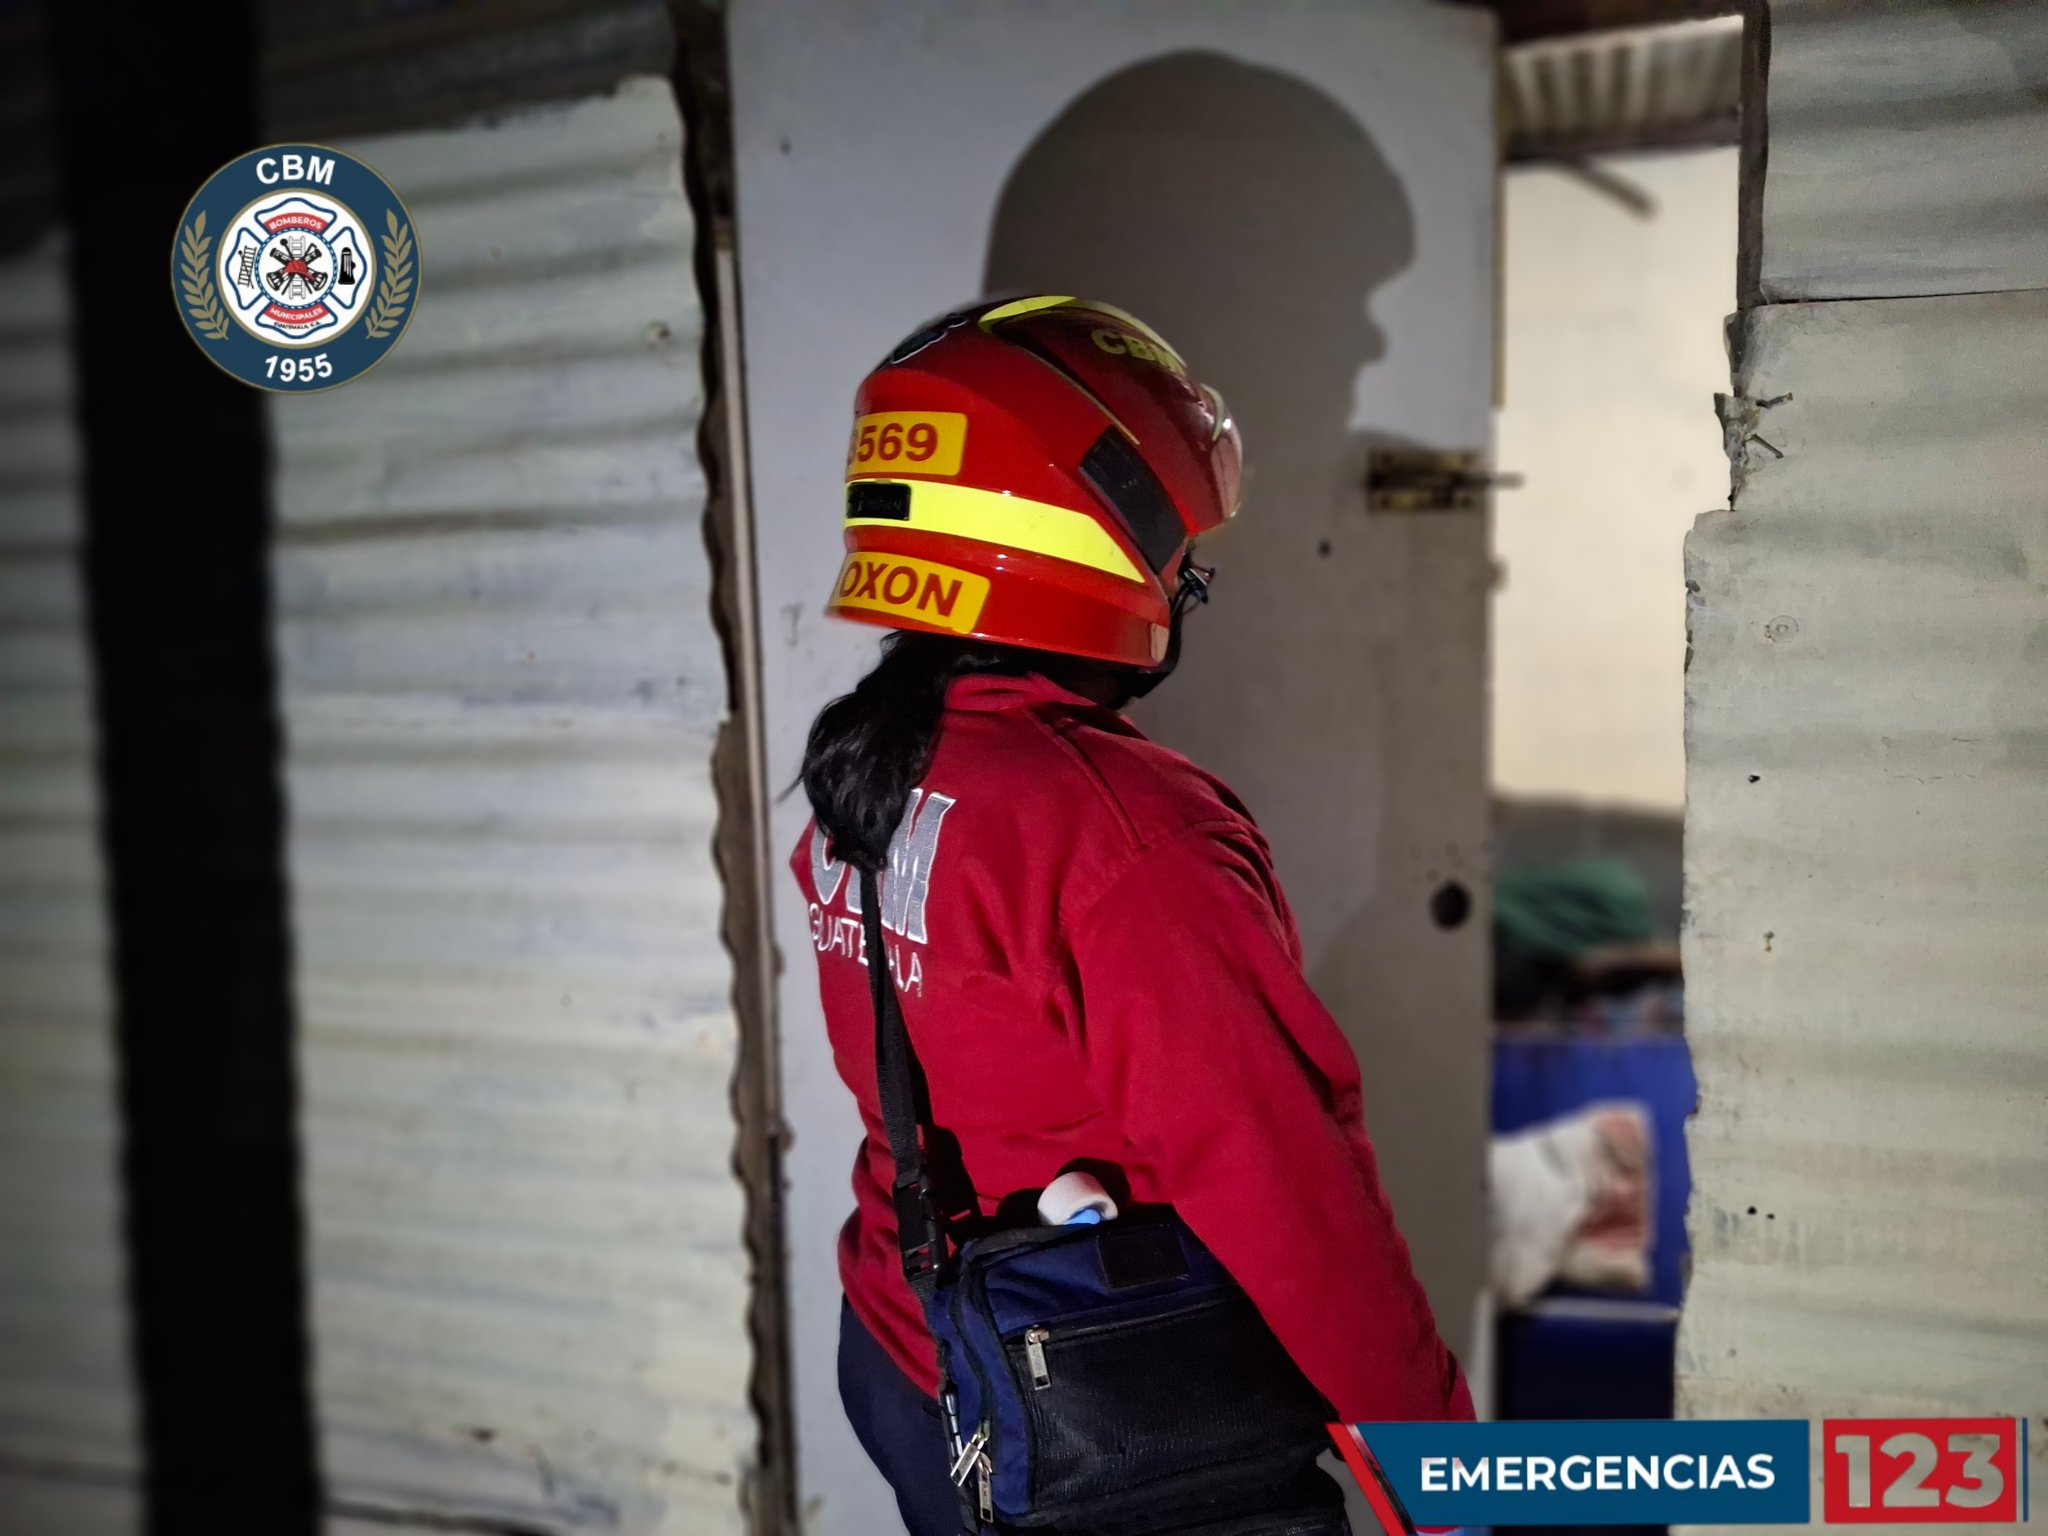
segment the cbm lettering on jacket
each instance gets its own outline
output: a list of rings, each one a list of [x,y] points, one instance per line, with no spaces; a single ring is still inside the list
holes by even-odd
[[[1471,1417],[1469,1391],[1438,1331],[1389,1208],[1363,1122],[1360,1072],[1351,1048],[1302,975],[1299,941],[1261,834],[1229,789],[1121,718],[1039,678],[971,677],[954,682],[931,769],[898,830],[881,889],[889,961],[927,1078],[935,1122],[955,1134],[985,1215],[1008,1193],[1043,1186],[1073,1159],[1106,1160],[1125,1171],[1135,1201],[1171,1203],[1240,1282],[1290,1352],[1346,1421]],[[813,827],[794,853],[835,1064],[858,1101],[866,1133],[852,1174],[856,1206],[840,1237],[840,1271],[851,1306],[909,1377],[930,1393],[938,1387],[934,1347],[900,1268],[890,1193],[893,1169],[879,1107],[857,879]]]

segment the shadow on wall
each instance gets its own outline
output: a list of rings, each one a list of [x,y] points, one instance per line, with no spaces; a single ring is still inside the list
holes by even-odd
[[[1207,53],[1177,53],[1113,73],[1072,102],[1027,149],[1001,192],[990,235],[986,288],[1077,294],[1126,306],[1162,331],[1236,413],[1248,451],[1244,515],[1202,545],[1219,570],[1215,602],[1189,621],[1181,673],[1136,711],[1147,731],[1229,782],[1259,820],[1300,928],[1308,977],[1367,1066],[1366,1097],[1383,1176],[1440,1319],[1460,1336],[1483,1281],[1486,962],[1484,909],[1466,890],[1484,887],[1486,538],[1483,518],[1369,516],[1363,486],[1367,449],[1390,439],[1353,428],[1360,379],[1397,361],[1403,377],[1420,381],[1434,362],[1421,354],[1392,359],[1370,305],[1416,261],[1416,220],[1409,192],[1351,109],[1300,79]],[[1463,897],[1448,919],[1431,913],[1439,887]]]
[[[1368,309],[1370,296],[1414,261],[1414,221],[1403,185],[1352,113],[1300,79],[1204,52],[1159,57],[1108,77],[1073,102],[1032,144],[1004,186],[991,231],[984,289],[1072,293],[1123,305],[1159,329],[1229,404],[1246,439],[1244,516],[1203,543],[1204,559],[1220,566],[1215,603],[1190,619],[1181,675],[1138,711],[1148,730],[1228,780],[1265,827],[1311,953],[1353,914],[1370,878],[1383,786],[1379,752],[1389,730],[1380,690],[1368,681],[1332,711],[1328,674],[1299,660],[1331,657],[1366,670],[1389,664],[1398,637],[1364,609],[1369,571],[1388,569],[1362,511],[1365,452],[1380,439],[1351,430],[1356,381],[1387,349]]]

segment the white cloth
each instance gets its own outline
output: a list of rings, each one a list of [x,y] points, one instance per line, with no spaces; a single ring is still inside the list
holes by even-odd
[[[1647,1107],[1633,1101],[1598,1103],[1554,1121],[1494,1139],[1490,1151],[1491,1278],[1495,1293],[1506,1307],[1522,1306],[1556,1280],[1606,1290],[1639,1291],[1648,1289],[1651,1228],[1652,1148]]]

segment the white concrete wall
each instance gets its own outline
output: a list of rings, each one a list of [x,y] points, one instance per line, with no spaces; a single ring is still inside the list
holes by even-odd
[[[1744,194],[1761,218],[1745,235],[1760,289],[1739,321],[1732,418],[1733,508],[1703,518],[1688,543],[1694,661],[1688,675],[1687,974],[1700,1108],[1691,1128],[1693,1278],[1679,1338],[1679,1413],[1692,1416],[2030,1415],[2033,1481],[2048,1473],[2040,1388],[2048,1378],[2048,945],[2048,438],[2048,311],[2036,170],[2048,161],[2048,12],[2039,7],[1912,4],[1868,8],[1783,0],[1772,6],[1766,156]]]
[[[1680,1412],[1701,1417],[2039,1414],[2048,1356],[2048,1029],[2048,587],[2048,290],[1763,307],[1748,314],[1741,394],[1783,402],[1758,413],[1745,451],[1734,509],[1704,517],[1688,544],[1695,658],[1688,680],[1691,787],[1686,826],[1688,1023],[1701,1094],[1691,1132],[1693,1277],[1680,1338]]]
[[[1726,464],[1710,398],[1727,377],[1721,324],[1734,303],[1737,151],[1727,148],[1598,162],[1654,200],[1647,218],[1561,168],[1527,167],[1509,172],[1503,202],[1505,399],[1497,424],[1497,464],[1526,480],[1495,500],[1494,544],[1501,577],[1494,608],[1492,778],[1498,792],[1675,810],[1684,804],[1682,540],[1696,515],[1726,500]]]

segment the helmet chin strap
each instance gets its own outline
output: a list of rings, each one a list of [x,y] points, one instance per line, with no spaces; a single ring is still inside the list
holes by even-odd
[[[1133,674],[1127,691],[1132,700],[1144,698],[1175,670],[1180,656],[1183,624],[1186,614],[1195,606],[1205,604],[1209,601],[1209,587],[1216,573],[1214,567],[1201,567],[1190,558],[1183,561],[1177,590],[1171,608],[1168,645],[1165,656],[1157,668]]]

